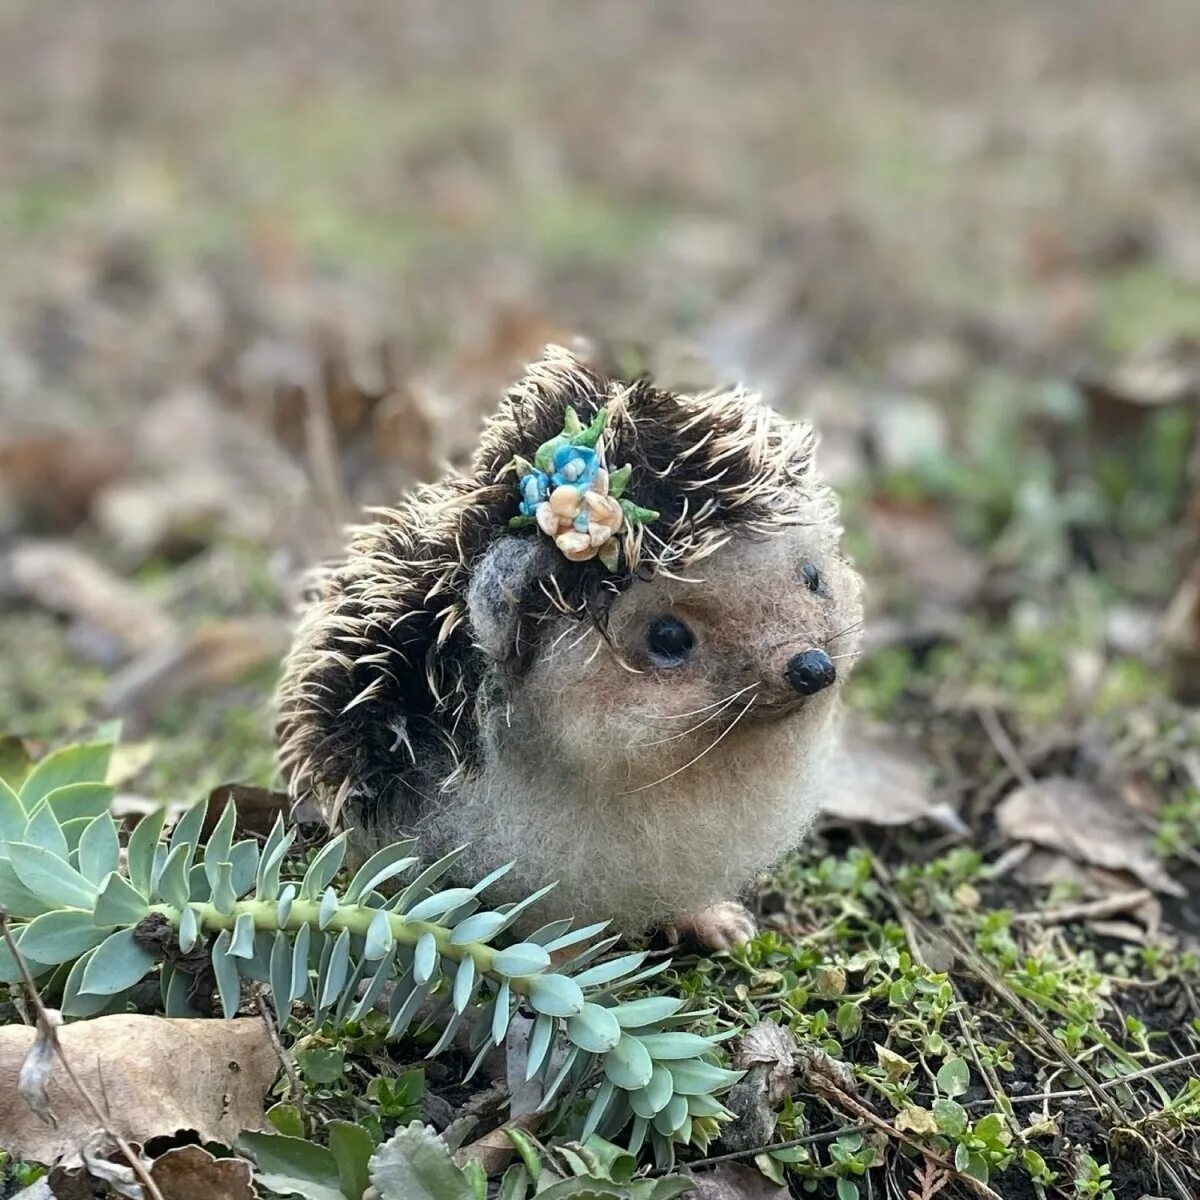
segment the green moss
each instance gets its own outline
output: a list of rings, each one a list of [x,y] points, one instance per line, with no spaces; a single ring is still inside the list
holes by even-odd
[[[1113,354],[1129,353],[1149,343],[1176,336],[1200,336],[1200,289],[1182,280],[1158,264],[1137,264],[1108,277],[1102,284],[1098,322],[1100,342]]]

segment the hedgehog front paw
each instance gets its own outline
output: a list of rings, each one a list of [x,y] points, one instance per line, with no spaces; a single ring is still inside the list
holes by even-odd
[[[710,952],[729,952],[734,946],[743,944],[753,938],[757,930],[753,915],[743,906],[735,902],[719,902],[681,918],[664,930],[671,944],[692,943]]]

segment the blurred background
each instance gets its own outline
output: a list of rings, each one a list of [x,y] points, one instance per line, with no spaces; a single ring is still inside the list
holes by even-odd
[[[464,458],[502,389],[546,341],[586,337],[600,363],[688,388],[741,379],[821,428],[823,468],[843,493],[848,543],[870,581],[869,651],[854,686],[855,707],[923,755],[907,777],[921,805],[985,806],[998,792],[980,781],[1053,768],[1087,779],[1150,780],[1128,803],[1156,809],[1160,852],[1188,851],[1200,829],[1200,732],[1190,702],[1200,690],[1200,452],[1200,74],[1200,9],[1193,0],[1075,3],[847,0],[445,4],[270,0],[221,4],[2,0],[0,41],[0,731],[54,740],[107,715],[126,720],[126,787],[181,800],[231,778],[268,786],[273,778],[269,699],[304,565],[338,548],[342,522]]]

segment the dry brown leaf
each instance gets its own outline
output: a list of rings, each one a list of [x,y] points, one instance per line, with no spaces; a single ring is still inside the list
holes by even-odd
[[[790,1194],[787,1188],[774,1184],[754,1168],[734,1163],[719,1164],[713,1170],[695,1174],[696,1190],[691,1194],[692,1200],[787,1200]]]
[[[1090,784],[1064,777],[1052,777],[1009,793],[996,809],[996,820],[1001,831],[1014,840],[1030,842],[1063,853],[1073,860],[1114,871],[1128,871],[1153,890],[1179,897],[1187,893],[1163,868],[1152,847],[1151,840],[1118,796]]]
[[[62,1026],[58,1031],[59,1040],[83,1086],[106,1110],[113,1130],[128,1140],[141,1142],[182,1130],[195,1130],[202,1140],[231,1144],[242,1130],[263,1127],[263,1098],[278,1073],[279,1064],[264,1025],[256,1020],[187,1020],[138,1015],[112,1015]],[[65,1156],[75,1156],[95,1127],[94,1119],[57,1061],[53,1064],[45,1093],[58,1124],[43,1124],[19,1094],[16,1080],[35,1038],[34,1030],[26,1026],[0,1026],[0,1138],[4,1149],[31,1161],[51,1163]]]
[[[190,1145],[169,1150],[155,1160],[150,1170],[150,1175],[166,1200],[257,1200],[258,1195],[252,1184],[252,1170],[249,1163],[239,1158],[216,1158],[201,1147]]]
[[[127,654],[143,651],[167,638],[173,630],[173,621],[145,595],[79,548],[66,542],[48,541],[30,541],[17,546],[10,555],[11,574],[18,591],[27,599],[57,614],[69,617],[117,643]]]
[[[729,1150],[745,1150],[770,1143],[774,1133],[780,1104],[790,1088],[795,1072],[796,1042],[790,1032],[772,1021],[763,1021],[749,1029],[740,1041],[734,1054],[734,1066],[746,1072],[726,1096],[723,1102],[738,1118],[722,1132],[722,1145]]]
[[[838,770],[832,774],[823,809],[824,816],[838,821],[886,826],[907,825],[923,819],[933,820],[951,832],[962,833],[966,831],[957,813],[946,804],[936,799],[929,784],[931,765],[916,747],[880,728],[861,722],[848,723],[843,739]]]
[[[121,477],[129,464],[129,451],[118,436],[89,431],[81,434],[55,434],[37,435],[0,442],[0,478],[2,489],[32,527],[68,533],[86,519],[96,494]]]
[[[247,619],[227,621],[192,633],[180,641],[153,649],[132,662],[112,680],[106,698],[106,709],[136,722],[145,719],[170,699],[198,690],[227,686],[237,682],[255,667],[280,658],[287,648],[290,639],[284,622],[270,618]]]
[[[461,1167],[471,1160],[477,1160],[489,1177],[498,1174],[512,1162],[516,1153],[513,1143],[506,1134],[506,1130],[535,1131],[543,1122],[545,1114],[529,1113],[511,1119],[500,1126],[456,1151],[454,1157],[456,1163]]]

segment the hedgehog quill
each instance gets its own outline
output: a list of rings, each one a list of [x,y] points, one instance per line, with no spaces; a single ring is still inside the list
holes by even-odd
[[[606,378],[562,348],[551,347],[512,389],[487,427],[468,471],[447,476],[355,530],[345,560],[317,575],[287,664],[279,696],[281,759],[293,795],[310,797],[348,826],[360,855],[402,835],[416,836],[430,857],[469,842],[462,869],[475,878],[515,859],[515,868],[496,886],[515,898],[555,879],[559,884],[540,904],[535,918],[608,916],[627,934],[662,927],[720,950],[753,934],[753,924],[737,899],[757,875],[803,838],[820,806],[824,777],[836,748],[840,691],[860,646],[861,579],[841,552],[837,501],[816,475],[812,429],[780,418],[744,389],[689,397]]]

